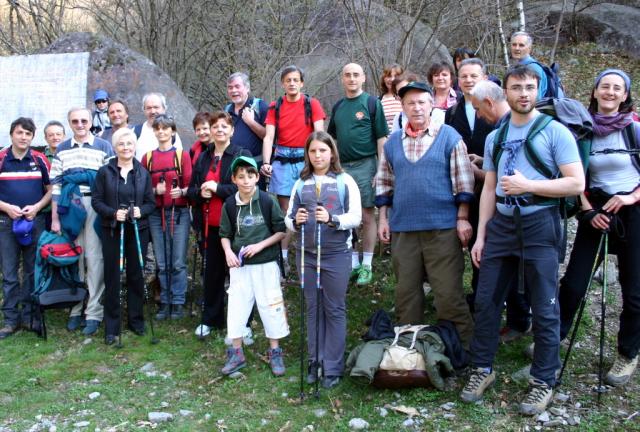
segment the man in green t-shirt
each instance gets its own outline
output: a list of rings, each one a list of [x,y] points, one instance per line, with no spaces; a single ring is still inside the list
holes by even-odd
[[[342,68],[341,79],[345,92],[345,98],[341,99],[333,108],[328,131],[337,141],[342,167],[352,176],[359,186],[361,197],[363,221],[363,257],[361,263],[358,250],[354,248],[352,258],[352,276],[357,278],[357,285],[367,285],[373,279],[371,266],[377,233],[374,209],[375,192],[372,185],[377,169],[377,162],[381,154],[388,132],[388,128],[380,101],[362,90],[366,79],[363,69],[359,64],[349,63]]]

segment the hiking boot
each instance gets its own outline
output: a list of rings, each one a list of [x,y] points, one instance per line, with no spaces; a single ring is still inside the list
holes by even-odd
[[[83,321],[82,317],[78,315],[79,316],[71,316],[67,324],[67,330],[70,331],[74,331],[78,329],[82,326],[83,322],[81,321]]]
[[[168,304],[161,304],[161,306],[156,315],[155,314],[155,319],[158,321],[162,321],[168,318],[170,314],[170,305]]]
[[[604,378],[605,383],[612,386],[618,386],[626,384],[630,379],[638,364],[638,354],[632,360],[622,355],[618,354],[617,358],[616,358],[612,367]]]
[[[101,323],[101,321],[97,320],[87,320],[86,322],[86,326],[83,330],[83,334],[89,336],[90,336],[96,333]]]
[[[205,324],[200,324],[195,330],[194,334],[200,338],[203,338],[207,336],[211,333],[211,327]]]
[[[112,334],[109,334],[105,336],[105,344],[108,345],[112,345],[115,343],[117,336]]]
[[[267,353],[269,359],[269,363],[272,372],[274,376],[283,376],[286,370],[283,359],[283,353],[282,348],[277,347],[279,348],[269,349]]]
[[[185,317],[184,309],[183,305],[174,304],[171,309],[170,318],[172,320],[176,320],[181,319]]]
[[[341,377],[339,376],[327,376],[322,379],[322,387],[326,389],[330,389],[337,386],[339,384]]]
[[[531,326],[524,332],[516,330],[507,326],[500,329],[500,339],[501,343],[506,344],[517,340],[531,333]]]
[[[321,368],[318,367],[316,371],[316,366],[314,362],[310,361],[308,367],[308,373],[306,378],[306,382],[309,384],[313,384],[314,383],[321,377],[322,373]]]
[[[227,360],[225,364],[221,370],[221,373],[225,375],[229,375],[235,372],[246,366],[245,358],[242,347],[238,348],[229,347],[226,351],[227,355]]]
[[[359,271],[359,273],[356,284],[359,286],[365,286],[369,284],[372,280],[373,275],[371,266],[366,265],[362,265]]]
[[[475,402],[481,399],[485,390],[494,384],[496,377],[495,372],[486,372],[485,368],[477,368],[473,370],[468,382],[461,392],[460,397],[464,402]]]
[[[523,402],[521,402],[519,410],[522,415],[538,415],[545,411],[547,406],[551,400],[553,395],[553,390],[549,385],[544,382],[534,378],[529,378],[529,390]]]
[[[12,335],[18,330],[18,326],[16,325],[12,325],[8,324],[1,328],[0,331],[0,339],[4,339]]]

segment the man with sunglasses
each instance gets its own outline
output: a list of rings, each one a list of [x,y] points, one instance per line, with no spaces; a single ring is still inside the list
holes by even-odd
[[[53,184],[52,201],[52,231],[60,233],[64,230],[68,237],[82,247],[84,252],[79,262],[80,277],[86,280],[89,296],[85,311],[86,319],[85,335],[92,335],[97,331],[103,317],[103,307],[99,301],[104,289],[104,273],[101,243],[94,226],[96,214],[91,205],[91,186],[97,172],[114,154],[113,149],[110,143],[90,133],[91,124],[91,113],[87,108],[77,107],[68,111],[68,121],[74,136],[59,145],[52,163],[50,176]],[[69,331],[77,330],[81,325],[82,302],[72,309],[67,327]],[[70,202],[71,192],[76,193],[81,197],[82,208]],[[59,208],[68,209],[60,215]],[[66,187],[73,183],[72,187]]]

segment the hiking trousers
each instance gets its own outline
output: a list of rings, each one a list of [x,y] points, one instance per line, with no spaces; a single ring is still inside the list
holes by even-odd
[[[628,358],[633,358],[638,354],[640,346],[640,205],[625,206],[617,213],[621,226],[617,228],[613,225],[609,235],[609,252],[618,255],[618,272],[622,295],[622,309],[619,320],[618,343],[618,352]],[[561,328],[560,335],[562,339],[568,336],[576,313],[582,299],[586,293],[589,278],[596,255],[602,232],[593,228],[589,222],[580,222],[567,268],[564,276],[561,280],[559,297],[561,317]],[[598,259],[598,266],[602,261],[602,254]]]
[[[533,328],[535,347],[534,357],[531,369],[531,375],[553,387],[555,383],[555,371],[560,368],[559,348],[560,338],[560,312],[558,298],[558,256],[562,235],[562,231],[557,207],[550,207],[522,217],[522,225],[524,248],[524,273],[526,292],[533,314]],[[499,332],[504,301],[512,284],[511,280],[518,277],[520,257],[519,243],[514,218],[497,213],[487,224],[485,244],[481,262],[478,287],[475,305],[475,329],[471,345],[472,362],[475,367],[492,367],[499,341]]]

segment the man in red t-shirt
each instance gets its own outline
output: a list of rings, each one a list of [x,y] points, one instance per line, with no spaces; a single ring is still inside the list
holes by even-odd
[[[266,134],[263,140],[263,164],[261,168],[261,174],[270,178],[269,190],[277,195],[279,203],[283,212],[287,211],[290,197],[293,187],[304,165],[304,146],[310,133],[323,130],[326,116],[322,107],[318,100],[302,93],[301,90],[304,84],[304,75],[302,70],[293,64],[284,68],[281,74],[281,83],[286,95],[281,96],[270,104],[266,119]],[[290,236],[289,232],[282,242],[282,251],[285,264],[285,272],[288,272],[287,253]]]

